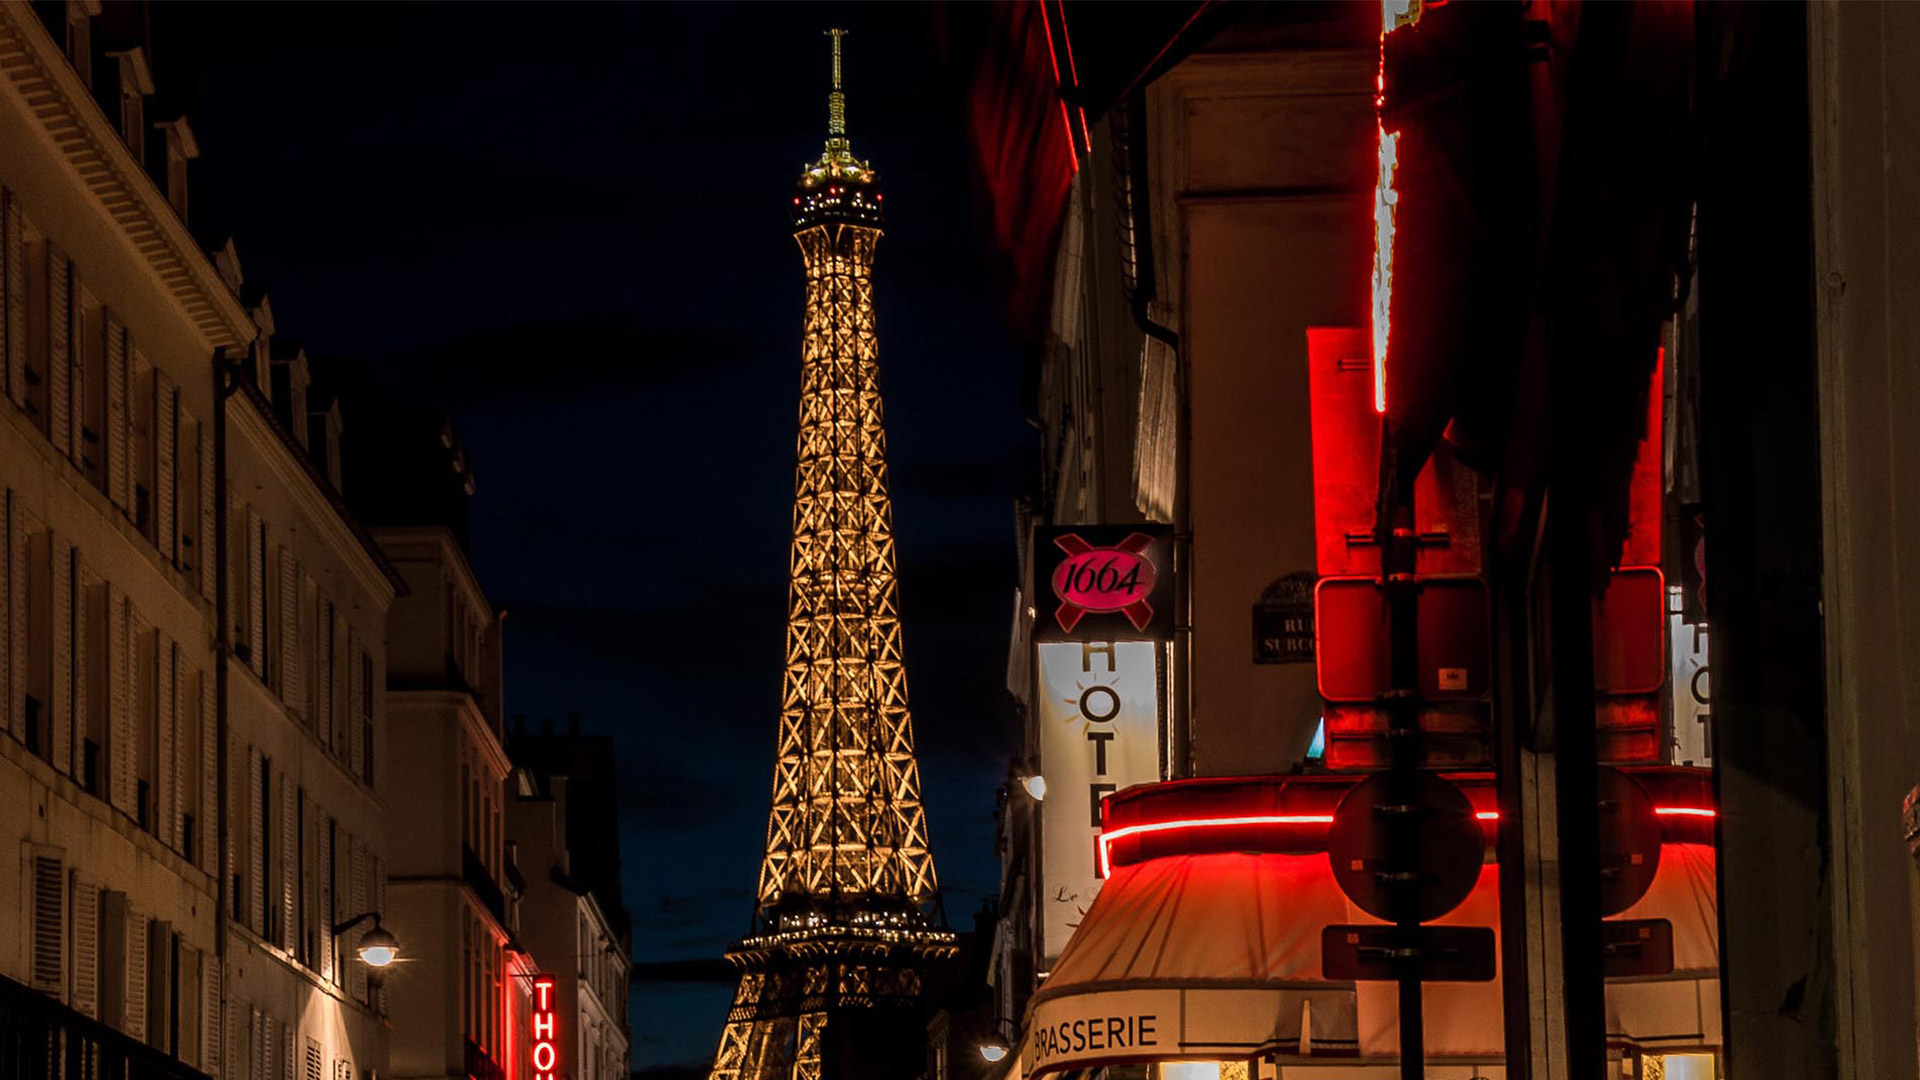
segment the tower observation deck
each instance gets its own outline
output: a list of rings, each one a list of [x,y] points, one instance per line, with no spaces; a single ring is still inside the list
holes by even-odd
[[[882,192],[871,166],[854,156],[846,133],[841,73],[841,31],[834,30],[828,137],[820,159],[804,167],[792,197],[792,223],[804,266],[805,306],[787,632],[776,760],[765,852],[759,875],[755,932],[728,953],[741,978],[710,1076],[712,1080],[856,1080],[916,1074],[923,1065],[923,993],[930,966],[955,952],[955,938],[929,915],[938,898],[907,698],[870,273],[882,223]]]

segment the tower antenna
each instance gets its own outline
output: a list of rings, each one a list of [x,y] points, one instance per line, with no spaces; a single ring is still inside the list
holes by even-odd
[[[829,100],[829,135],[838,139],[846,136],[844,95],[842,91],[841,40],[847,33],[846,29],[834,28],[825,32],[832,40],[832,88]]]

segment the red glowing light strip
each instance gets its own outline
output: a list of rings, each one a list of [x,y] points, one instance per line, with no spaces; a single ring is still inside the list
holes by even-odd
[[[1056,0],[1062,27],[1061,36],[1069,61],[1068,71],[1076,91],[1079,87],[1077,71],[1063,0]],[[1084,108],[1076,105],[1075,110],[1079,118],[1083,143],[1087,152],[1091,154],[1092,150],[1090,133]]]
[[[1654,813],[1659,816],[1683,816],[1709,818],[1717,818],[1717,810],[1710,808],[1688,807],[1656,807]],[[1480,811],[1475,814],[1476,819],[1483,821],[1496,821],[1500,819],[1499,811]]]
[[[1045,0],[1041,0],[1039,6],[1043,21],[1043,31],[1048,45],[1050,60],[1056,84],[1056,95],[1064,81],[1059,66],[1051,29],[1051,23],[1047,13]],[[1070,164],[1074,173],[1078,172],[1078,151],[1072,135],[1071,117],[1064,96],[1059,100],[1063,123],[1063,133],[1068,143]]]
[[[1334,816],[1330,814],[1303,814],[1299,815],[1267,815],[1180,820],[1133,825],[1100,833],[1099,840],[1102,877],[1110,875],[1110,845],[1116,841],[1135,835],[1190,829],[1266,825],[1333,824]],[[1710,808],[1686,807],[1656,807],[1654,813],[1660,816],[1682,816],[1712,818],[1717,817],[1717,811]],[[1498,821],[1501,815],[1497,810],[1474,812],[1475,819],[1485,822]]]
[[[1109,847],[1114,841],[1135,835],[1184,829],[1260,825],[1313,824],[1331,824],[1335,818],[1330,814],[1274,815],[1182,820],[1128,826],[1100,834],[1100,852],[1103,877],[1110,872]]]

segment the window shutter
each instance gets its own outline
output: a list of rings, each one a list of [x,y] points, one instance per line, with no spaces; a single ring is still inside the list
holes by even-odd
[[[82,294],[77,268],[69,261],[66,266],[67,301],[64,312],[67,326],[67,428],[69,435],[68,452],[72,461],[84,469],[86,451],[82,432],[87,414],[85,393],[86,383],[85,373],[86,369],[85,354],[86,340]]]
[[[131,509],[130,427],[131,423],[128,388],[129,368],[124,330],[119,320],[110,312],[104,312],[105,344],[107,492],[112,503],[124,510]]]
[[[255,1022],[257,1049],[255,1080],[272,1080],[276,1044],[275,1019],[269,1015],[259,1013]]]
[[[246,513],[247,591],[247,640],[249,666],[264,679],[266,670],[265,640],[266,598],[265,574],[266,570],[264,527],[258,515],[250,507]]]
[[[71,636],[72,694],[72,729],[70,750],[73,777],[85,783],[85,747],[98,697],[105,690],[95,682],[98,659],[89,652],[89,640],[100,632],[93,622],[94,605],[99,583],[88,570],[76,547],[73,556],[73,627]],[[103,762],[95,762],[96,770],[105,766]],[[91,647],[97,650],[101,647],[96,640]]]
[[[370,874],[372,886],[372,899],[371,910],[386,912],[386,879],[383,861],[376,857],[370,857]],[[383,982],[373,987],[368,1004],[382,1015],[386,1015],[386,989]]]
[[[201,1069],[210,1077],[220,1077],[222,1068],[222,1021],[225,1011],[222,1007],[220,991],[221,983],[221,963],[216,955],[208,954],[204,960],[202,970],[203,995],[202,1004],[203,1030],[201,1034],[203,1041]]]
[[[53,765],[61,772],[72,774],[72,735],[75,719],[73,687],[75,679],[73,648],[76,607],[73,600],[75,552],[62,539],[55,537],[51,546],[50,586],[52,606],[52,634],[53,638],[50,709],[47,721],[50,736],[49,744]]]
[[[296,872],[299,849],[298,842],[298,819],[296,813],[298,793],[291,777],[283,771],[279,779],[281,812],[280,831],[280,894],[278,908],[280,916],[278,935],[280,942],[291,950],[296,947]]]
[[[319,904],[320,972],[323,979],[338,984],[339,979],[335,967],[336,943],[331,929],[340,919],[336,898],[337,891],[334,870],[338,863],[338,849],[336,827],[330,816],[319,818],[317,844],[321,851],[316,876],[319,882]]]
[[[356,779],[364,779],[367,774],[365,764],[371,748],[365,745],[365,726],[362,715],[363,673],[360,658],[360,646],[357,631],[349,625],[346,634],[347,697],[344,712],[353,742],[352,771]]]
[[[48,352],[47,374],[48,382],[48,435],[55,449],[63,456],[70,456],[72,446],[70,384],[70,339],[71,323],[69,314],[70,282],[67,259],[56,244],[50,241],[45,244],[47,295],[46,321]]]
[[[349,691],[345,709],[341,710],[348,733],[350,748],[350,771],[355,778],[364,777],[366,769],[366,755],[365,726],[360,715],[360,704],[359,695],[353,692],[359,682],[359,668],[350,645],[348,656]]]
[[[306,1037],[304,1045],[305,1052],[303,1080],[324,1080],[323,1073],[323,1059],[321,1049],[317,1042],[310,1037]]]
[[[0,239],[0,285],[4,285],[4,311],[0,311],[0,329],[4,329],[4,360],[5,392],[17,406],[24,406],[26,400],[24,378],[27,320],[23,225],[16,201],[9,192],[4,194],[4,208],[0,210],[0,221],[4,234]]]
[[[317,598],[316,611],[315,675],[317,684],[314,698],[319,716],[323,719],[320,728],[326,732],[326,742],[332,753],[343,758],[348,752],[343,726],[335,703],[335,638],[334,609],[330,601]]]
[[[147,916],[137,908],[129,907],[126,922],[122,924],[121,931],[125,936],[125,977],[122,991],[124,995],[123,1022],[122,1030],[131,1037],[145,1042],[147,1029],[148,949]]]
[[[259,751],[250,746],[248,792],[249,805],[248,826],[249,841],[247,871],[247,890],[248,904],[243,923],[264,936],[267,930],[261,919],[264,903],[265,855],[265,826],[262,787],[267,765]]]
[[[109,706],[109,788],[112,805],[130,816],[136,816],[137,784],[137,760],[131,688],[129,684],[129,666],[131,662],[129,605],[123,594],[109,582],[107,589],[107,659]]]
[[[365,866],[366,855],[363,843],[358,837],[351,837],[349,842],[350,908],[349,918],[367,911],[367,876]],[[348,960],[350,996],[358,1003],[366,1000],[365,965],[357,961],[359,936],[369,931],[364,925],[353,928],[354,938],[343,942]]]
[[[222,791],[219,773],[219,736],[217,720],[216,682],[213,672],[199,673],[200,699],[201,790],[199,804],[202,821],[198,826],[203,868],[217,874],[218,851],[217,818]]]
[[[304,693],[304,673],[301,658],[298,612],[299,602],[299,574],[293,554],[285,546],[277,550],[278,576],[279,680],[279,689],[282,701],[304,716],[307,712]]]
[[[66,876],[63,851],[36,847],[30,853],[32,902],[31,982],[34,990],[62,998],[66,980],[64,946],[66,935]]]
[[[88,1017],[99,1019],[99,966],[98,949],[99,913],[99,890],[88,877],[76,871],[72,876],[70,940],[72,944],[71,995],[69,1002],[76,1010]]]
[[[17,522],[20,513],[12,506],[18,496],[6,491],[6,498],[0,501],[0,732],[13,733],[13,717],[19,716],[19,702],[12,697],[24,678],[16,671],[26,663],[25,648],[14,649],[15,643],[25,647],[25,640],[17,628],[27,617],[21,586],[27,572],[24,559],[12,554],[25,549],[25,539]],[[5,341],[0,339],[0,352],[4,352]],[[6,190],[0,187],[0,198],[6,197]],[[0,335],[7,330],[0,326]]]
[[[292,1025],[279,1021],[276,1025],[280,1038],[279,1047],[279,1075],[282,1080],[295,1080],[295,1035]]]
[[[198,510],[200,525],[196,540],[198,547],[195,558],[199,573],[199,583],[203,598],[209,601],[216,599],[217,587],[216,574],[219,570],[214,557],[216,522],[216,499],[221,494],[214,489],[215,471],[212,428],[210,423],[200,425],[198,438],[199,468],[199,505]]]
[[[164,631],[155,628],[153,676],[154,714],[154,759],[152,774],[152,833],[167,847],[178,847],[173,825],[176,803],[174,786],[176,763],[174,693],[172,683],[175,667],[173,643]]]
[[[178,563],[175,496],[176,486],[178,392],[173,379],[157,366],[154,370],[153,434],[154,442],[154,538],[163,560],[170,566]]]
[[[188,673],[179,642],[174,642],[172,647],[169,680],[170,695],[162,707],[170,707],[169,755],[172,759],[171,784],[172,805],[167,819],[172,835],[172,845],[176,851],[185,852],[187,845],[185,816],[194,804],[190,797],[194,767],[191,717],[188,695]]]

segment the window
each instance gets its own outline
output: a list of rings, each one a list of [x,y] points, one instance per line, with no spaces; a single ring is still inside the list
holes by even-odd
[[[26,545],[25,608],[27,620],[26,650],[27,658],[26,680],[24,686],[24,739],[34,753],[46,756],[53,716],[53,640],[52,565],[54,547],[52,533],[38,526],[29,516],[24,541]],[[16,531],[15,543],[24,538]],[[15,513],[25,513],[16,503]]]
[[[75,391],[78,398],[78,428],[74,442],[75,459],[93,486],[104,494],[108,491],[105,435],[108,421],[106,311],[90,292],[82,288],[79,293],[80,331],[75,346],[78,375]]]
[[[369,786],[375,785],[374,694],[374,670],[372,655],[361,649],[358,659],[360,670],[360,699],[358,703],[359,721],[362,729],[363,759],[363,780]]]
[[[52,256],[52,246],[43,233],[30,222],[23,221],[24,249],[26,268],[26,338],[25,363],[22,374],[24,382],[24,407],[42,434],[50,434],[49,389],[51,351],[50,330],[50,286],[49,261]]]
[[[88,573],[81,573],[81,648],[76,652],[82,667],[79,676],[86,701],[86,716],[83,720],[83,734],[75,763],[81,786],[96,796],[106,796],[106,753],[113,686],[109,677],[109,664],[114,651],[108,643],[108,586]]]
[[[92,45],[90,31],[90,20],[85,5],[80,3],[68,3],[64,45],[65,55],[83,83],[91,90],[92,84]]]
[[[156,440],[155,404],[157,394],[154,368],[136,351],[131,359],[131,437],[129,443],[129,459],[132,490],[129,514],[136,528],[152,543],[155,538],[157,488],[155,476]]]
[[[156,797],[157,778],[153,768],[158,746],[160,721],[157,688],[157,631],[148,629],[137,614],[134,621],[135,651],[135,704],[134,721],[137,743],[137,795],[135,820],[143,828],[161,835]]]

